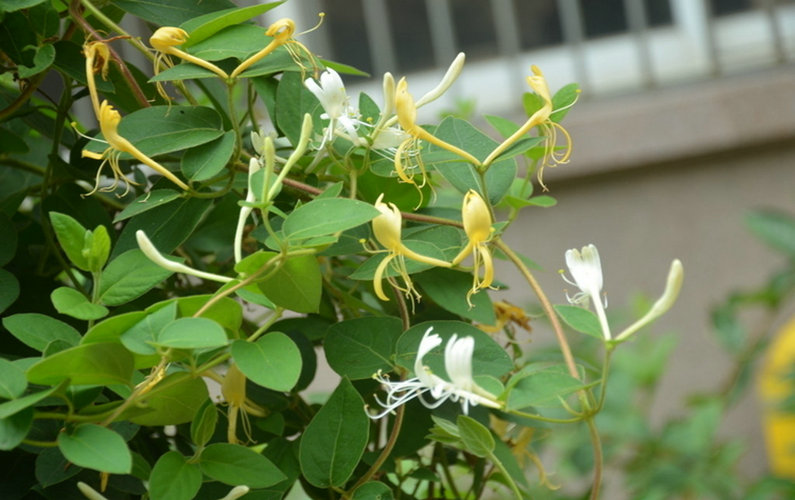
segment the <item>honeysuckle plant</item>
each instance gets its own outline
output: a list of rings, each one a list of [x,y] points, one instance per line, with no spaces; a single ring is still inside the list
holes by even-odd
[[[288,17],[260,27],[253,20],[269,11],[278,18],[280,2],[238,8],[224,0],[105,4],[75,0],[68,5],[41,0],[15,7],[0,3],[3,25],[28,45],[1,46],[20,86],[5,78],[0,128],[0,168],[5,176],[0,224],[7,236],[0,246],[0,304],[6,336],[0,368],[0,449],[21,468],[13,496],[180,499],[219,498],[529,498],[555,464],[532,460],[538,429],[589,428],[591,499],[600,496],[603,458],[597,419],[609,390],[610,354],[673,305],[682,282],[682,264],[674,260],[662,298],[614,337],[604,302],[599,254],[593,245],[559,254],[571,271],[572,303],[553,306],[566,287],[543,291],[522,256],[502,239],[524,208],[542,216],[532,183],[543,167],[568,162],[573,140],[558,121],[576,101],[580,89],[572,83],[553,94],[539,68],[528,68],[527,122],[488,118],[494,129],[484,130],[457,116],[426,122],[417,110],[448,92],[465,67],[465,54],[458,54],[433,88],[408,90],[410,76],[370,75],[383,81],[381,96],[352,93],[344,82],[361,70],[316,56]],[[546,318],[504,301],[494,258],[504,259],[522,276]],[[557,340],[558,353],[541,361],[516,336],[531,325]],[[569,346],[573,337],[604,353],[603,364],[582,363]],[[59,75],[61,97],[34,93],[48,74]],[[139,68],[118,56],[123,45],[149,59],[153,66]],[[128,33],[118,21],[125,16],[144,20],[152,32]],[[335,377],[320,369],[325,358]]]

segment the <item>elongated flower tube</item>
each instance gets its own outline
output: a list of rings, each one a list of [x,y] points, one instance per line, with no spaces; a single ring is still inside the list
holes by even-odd
[[[493,260],[488,245],[493,233],[491,214],[489,208],[479,193],[470,189],[464,196],[462,208],[462,215],[464,230],[468,238],[467,244],[453,260],[451,265],[457,265],[469,255],[473,254],[473,286],[467,294],[467,302],[472,308],[471,296],[480,290],[491,286],[494,278],[494,271]],[[479,277],[481,268],[483,268],[483,278]]]
[[[83,48],[83,52],[86,60],[86,73],[87,85],[95,116],[100,117],[100,104],[95,81],[95,74],[99,73],[103,79],[106,79],[109,67],[110,55],[109,49],[105,43],[100,41],[93,41],[85,44]]]
[[[564,127],[550,118],[553,112],[552,97],[544,75],[538,67],[534,65],[531,68],[533,75],[527,77],[528,84],[532,89],[543,101],[542,107],[538,110],[513,134],[496,147],[483,162],[483,166],[488,166],[498,157],[533,128],[538,126],[545,137],[545,151],[543,159],[539,167],[538,174],[539,182],[543,188],[547,189],[543,182],[543,170],[545,166],[555,167],[559,164],[564,164],[568,162],[571,153],[572,145],[571,137]],[[558,131],[565,137],[565,144],[562,152],[556,152],[557,138]]]
[[[119,158],[122,153],[128,153],[140,162],[150,167],[184,190],[191,190],[188,186],[167,169],[140,151],[130,142],[118,133],[118,126],[121,120],[121,115],[105,100],[100,106],[100,113],[98,117],[101,131],[108,146],[101,154],[85,150],[82,151],[82,156],[98,160],[104,160],[97,171],[95,187],[87,196],[99,190],[104,191],[114,191],[120,179],[124,180],[128,189],[131,182],[124,175],[119,165]],[[99,181],[102,168],[106,162],[110,164],[114,177],[114,183],[108,187],[99,189]]]
[[[470,337],[459,338],[454,334],[447,342],[444,353],[445,367],[450,380],[446,380],[433,373],[423,362],[423,358],[431,351],[442,343],[441,337],[433,332],[431,326],[422,337],[414,364],[415,377],[404,381],[393,382],[380,371],[373,377],[385,386],[388,395],[383,402],[377,398],[378,403],[385,409],[381,412],[370,417],[374,419],[381,418],[414,398],[418,398],[423,405],[431,409],[436,408],[448,400],[461,403],[463,412],[467,414],[470,406],[482,405],[492,408],[501,408],[502,404],[490,393],[478,385],[474,380],[472,374],[472,358],[474,350],[474,338]],[[432,400],[425,399],[426,394],[430,394]]]
[[[426,172],[419,153],[418,141],[423,140],[453,153],[457,155],[476,166],[480,166],[480,161],[467,152],[434,136],[416,124],[417,109],[413,98],[408,91],[408,84],[404,76],[397,84],[395,98],[395,103],[398,121],[401,128],[410,136],[398,146],[394,160],[395,171],[402,182],[414,184],[413,175],[408,175],[403,164],[406,156],[416,164],[411,166],[419,168],[423,180],[418,187],[424,186],[426,179]]]
[[[450,263],[439,259],[418,254],[404,245],[401,240],[402,218],[400,211],[393,203],[386,203],[382,202],[384,194],[380,194],[374,205],[382,213],[371,221],[373,232],[377,241],[386,248],[387,255],[379,264],[375,272],[373,283],[375,293],[378,298],[385,301],[389,300],[388,296],[384,293],[382,281],[387,270],[390,265],[400,276],[404,284],[402,287],[391,278],[386,279],[403,292],[410,299],[419,299],[420,295],[414,287],[406,267],[405,258],[440,267],[450,267]]]
[[[161,27],[153,33],[149,40],[151,45],[159,54],[155,61],[154,67],[156,75],[159,70],[160,62],[163,61],[163,55],[173,55],[193,64],[200,66],[211,71],[226,81],[230,77],[226,72],[214,64],[210,62],[192,55],[176,47],[186,42],[188,38],[187,32],[179,28],[173,27]]]
[[[223,283],[227,283],[233,280],[232,278],[202,271],[192,268],[183,264],[166,259],[157,249],[142,229],[136,232],[136,240],[140,249],[146,257],[159,266],[173,272],[191,275],[199,278]]]
[[[240,485],[232,488],[227,495],[218,500],[236,500],[240,498],[249,493],[250,489],[247,485]]]
[[[677,299],[682,286],[683,276],[683,267],[681,261],[675,259],[671,264],[666,282],[665,290],[658,300],[654,303],[649,311],[642,317],[616,336],[615,342],[623,342],[629,338],[640,329],[658,318],[670,309]]]
[[[573,281],[563,276],[564,280],[570,284],[578,287],[580,291],[572,297],[566,296],[571,304],[586,305],[589,300],[593,303],[605,340],[609,341],[612,337],[605,313],[605,307],[602,300],[601,294],[603,283],[602,269],[598,250],[592,243],[579,250],[575,249],[568,249],[565,254],[566,263],[572,276]]]
[[[242,245],[243,235],[245,228],[246,221],[253,211],[253,206],[245,205],[240,208],[234,239],[233,251],[235,262],[238,263],[242,258]],[[262,167],[259,158],[251,158],[249,162],[248,181],[248,185],[245,202],[249,204],[256,202],[256,195],[253,189],[252,178]]]
[[[309,78],[304,81],[304,85],[319,101],[325,112],[319,116],[330,121],[326,128],[321,147],[327,142],[331,142],[334,138],[335,134],[339,133],[356,145],[361,143],[357,130],[356,110],[350,106],[349,99],[342,80],[338,73],[331,68],[327,68],[320,76],[318,85],[314,78]]]
[[[235,68],[231,74],[231,78],[237,78],[240,74],[251,66],[265,57],[281,46],[285,47],[295,63],[304,71],[305,68],[301,57],[306,57],[314,64],[314,58],[311,52],[302,44],[293,38],[296,29],[295,22],[291,19],[287,18],[283,18],[276,21],[270,25],[265,34],[274,38],[263,49],[248,58]],[[321,20],[319,24],[306,32],[312,31],[318,27],[323,20],[324,14],[320,13]]]
[[[263,417],[268,415],[265,411],[247,399],[246,394],[246,377],[239,369],[236,364],[232,363],[228,368],[221,385],[221,392],[226,402],[229,406],[227,436],[227,441],[232,444],[246,444],[251,441],[251,428],[248,416],[250,414]],[[246,438],[246,443],[241,443],[237,437],[237,420],[238,414],[241,419],[243,431]]]

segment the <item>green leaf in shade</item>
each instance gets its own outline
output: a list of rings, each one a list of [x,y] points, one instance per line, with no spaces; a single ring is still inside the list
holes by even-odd
[[[138,247],[135,234],[137,230],[143,230],[154,245],[161,253],[166,254],[170,253],[187,239],[193,232],[205,214],[212,207],[212,200],[196,198],[180,198],[140,214],[130,220],[121,232],[111,255],[113,259],[125,252]]]
[[[114,218],[113,222],[116,223],[175,200],[181,196],[180,192],[170,189],[156,189],[141,195],[128,205]]]
[[[381,213],[371,204],[356,200],[345,198],[320,198],[312,201],[295,209],[284,222],[282,229],[287,239],[292,241],[331,234],[355,227],[368,222]]]
[[[300,351],[294,342],[286,335],[280,332],[270,332],[254,342],[238,340],[231,345],[231,354],[241,372],[254,383],[276,391],[289,391],[295,386],[301,373],[302,361]]]
[[[232,486],[245,485],[253,489],[271,486],[287,478],[272,462],[262,455],[248,448],[239,445],[224,443],[217,443],[207,446],[201,453],[199,463],[204,474],[211,478]]]
[[[200,488],[202,483],[202,473],[198,464],[188,462],[182,454],[176,451],[168,451],[159,458],[152,469],[149,479],[149,495],[152,500],[188,500],[193,499]]]
[[[585,387],[581,382],[570,375],[566,366],[562,365],[555,365],[533,364],[528,365],[512,377],[508,384],[507,410],[511,410],[529,407],[551,407],[560,405],[559,398],[564,398],[570,394]]]
[[[0,419],[0,450],[11,450],[17,447],[25,438],[32,427],[34,411],[33,408],[28,407],[7,417]]]
[[[118,343],[90,343],[76,346],[59,352],[41,360],[28,369],[26,375],[29,382],[38,384],[47,385],[55,384],[67,379],[74,385],[100,385],[129,384],[132,377],[134,366],[133,355]]]
[[[23,394],[27,386],[27,380],[24,371],[15,364],[8,360],[0,358],[0,398],[11,399],[17,398]]]
[[[488,428],[474,419],[465,415],[459,415],[456,420],[459,431],[459,435],[466,449],[473,454],[480,457],[487,457],[492,453],[496,446],[494,438]]]
[[[152,312],[151,312],[120,335],[120,341],[127,349],[134,353],[141,355],[151,355],[156,354],[157,350],[153,345],[159,333],[168,325],[176,319],[177,303],[174,301]]]
[[[132,456],[123,437],[109,428],[94,424],[83,424],[75,428],[70,432],[62,432],[58,434],[58,446],[66,459],[78,466],[114,474],[127,474],[131,472],[132,466]]]
[[[87,257],[83,253],[84,243],[87,229],[80,224],[77,220],[68,215],[50,211],[49,216],[51,224],[60,245],[69,260],[78,268],[84,270],[89,270]]]
[[[472,366],[474,376],[487,375],[498,378],[513,369],[513,363],[504,349],[487,334],[470,324],[458,321],[430,321],[415,325],[404,333],[398,340],[396,351],[398,364],[408,369],[412,370],[420,342],[422,337],[429,327],[433,326],[433,333],[438,334],[443,340],[442,344],[424,356],[423,362],[435,373],[446,378],[446,371],[444,365],[444,347],[449,339],[453,334],[457,334],[459,338],[466,337],[473,337],[475,341]]]
[[[56,54],[54,46],[50,44],[48,44],[35,47],[35,54],[33,60],[33,66],[27,67],[29,66],[19,65],[16,72],[20,78],[29,78],[44,71],[54,63]]]
[[[156,344],[163,347],[181,349],[203,349],[221,347],[226,345],[228,341],[225,331],[218,323],[206,318],[179,318],[166,326],[160,331],[155,340]]]
[[[207,444],[214,434],[218,417],[218,411],[214,403],[208,398],[202,405],[196,413],[191,423],[190,434],[192,442],[197,446],[201,447]]]
[[[55,340],[62,340],[71,345],[77,345],[81,338],[78,331],[66,323],[42,314],[34,313],[19,313],[2,319],[3,326],[21,342],[38,351],[43,351],[49,343]]]
[[[88,270],[92,272],[97,272],[101,270],[107,261],[110,252],[111,242],[106,227],[102,225],[98,225],[94,230],[86,235],[83,251],[87,258]]]
[[[29,394],[20,398],[0,403],[0,419],[4,419],[25,409],[35,405],[55,392],[64,388],[69,383],[65,382],[59,385],[40,392]]]
[[[17,230],[12,220],[6,215],[0,212],[0,232],[3,236],[2,241],[0,241],[0,266],[3,266],[13,259],[17,251],[18,241]],[[3,137],[0,137],[0,141],[2,141]]]
[[[415,282],[419,284],[426,295],[441,307],[462,317],[473,320],[486,325],[492,325],[496,323],[494,308],[488,293],[484,290],[471,296],[472,308],[467,303],[467,294],[473,286],[472,274],[468,273],[441,268],[434,268],[414,276]]]
[[[83,320],[94,320],[106,316],[109,312],[107,308],[98,304],[92,304],[85,295],[72,288],[66,287],[59,287],[52,292],[50,297],[54,307],[59,313]]]
[[[0,12],[11,12],[23,9],[29,8],[42,3],[47,0],[0,0]]]
[[[129,420],[134,423],[147,426],[174,425],[191,422],[195,414],[208,398],[207,386],[201,378],[193,378],[189,373],[179,372],[167,376],[161,383],[164,388],[153,391],[145,401],[147,412],[130,416]]]
[[[390,317],[364,317],[344,321],[334,324],[329,328],[324,344],[325,354],[329,364],[334,371],[353,380],[369,378],[380,370],[391,371],[393,367],[392,358],[397,340],[403,331],[401,319]]]
[[[563,320],[568,325],[574,330],[594,337],[600,339],[604,338],[600,324],[598,319],[594,313],[580,306],[568,305],[555,305],[554,309]]]
[[[83,469],[75,466],[68,461],[57,447],[43,449],[37,456],[35,466],[35,477],[43,488],[62,482],[80,473]]]
[[[265,47],[273,39],[265,35],[267,28],[252,24],[239,24],[224,28],[210,38],[197,43],[190,48],[189,52],[196,57],[209,61],[216,61],[231,58],[235,58],[241,61]],[[277,53],[278,49],[264,59],[266,60]]]
[[[290,257],[268,280],[258,282],[259,289],[275,304],[300,313],[308,313],[317,312],[320,304],[322,288],[322,278],[319,266],[315,257],[311,255]]]
[[[795,217],[781,212],[776,212],[768,210],[761,210],[752,212],[746,216],[746,223],[753,233],[757,235],[760,239],[773,248],[786,254],[791,257],[795,257]]]
[[[282,4],[284,2],[272,2],[269,3],[240,8],[227,9],[202,15],[191,19],[183,23],[180,27],[189,33],[189,39],[182,46],[183,50],[191,46],[210,37],[219,31],[227,27],[243,23],[272,9]]]
[[[184,154],[181,161],[181,169],[186,178],[192,181],[201,181],[209,179],[213,177],[222,171],[233,154],[235,146],[235,135],[234,131],[228,131],[219,138],[215,140],[188,150]]]
[[[278,128],[282,131],[292,144],[298,144],[303,118],[303,114],[317,105],[317,99],[303,86],[301,75],[297,73],[285,73],[280,81],[276,95],[276,119]]]
[[[154,106],[142,108],[124,117],[119,126],[119,134],[131,142],[142,152],[151,157],[192,148],[219,138],[224,134],[221,116],[212,108],[200,106]],[[86,150],[101,152],[106,146],[93,140],[86,146]],[[122,159],[133,158],[123,153]]]
[[[352,496],[352,500],[390,500],[394,499],[391,489],[384,483],[377,481],[368,481],[357,488]]]
[[[315,415],[305,430],[300,442],[299,459],[301,469],[308,483],[321,488],[342,487],[350,477],[362,456],[369,437],[370,421],[364,409],[364,401],[348,379],[343,379],[327,401]]]
[[[11,273],[3,269],[0,269],[0,314],[4,311],[18,299],[20,292],[20,287],[17,278]]]
[[[210,70],[190,63],[183,62],[158,73],[148,80],[149,83],[164,81],[172,81],[192,79],[213,78],[217,78],[216,74]]]
[[[193,0],[170,0],[166,2],[153,2],[149,0],[117,0],[113,4],[126,12],[159,26],[178,26],[198,16],[236,7],[233,3],[227,0],[203,0],[199,1]]]
[[[150,260],[139,250],[135,249],[127,252],[113,259],[101,275],[99,297],[100,301],[108,306],[120,305],[133,300],[146,292],[170,276],[172,272],[161,267]]]

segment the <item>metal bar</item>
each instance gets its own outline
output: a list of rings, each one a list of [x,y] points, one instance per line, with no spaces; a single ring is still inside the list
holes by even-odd
[[[449,5],[448,0],[425,0],[426,8],[428,15],[428,19],[432,46],[434,50],[434,57],[436,66],[445,67],[454,59],[457,53],[456,48],[456,44],[455,33],[451,10]]]
[[[584,37],[584,29],[583,25],[582,14],[578,0],[557,0],[557,4],[561,19],[563,35],[565,43],[570,46],[574,67],[574,72],[576,80],[580,83],[581,87],[585,90],[589,85],[588,71],[585,62],[583,45]]]
[[[656,84],[652,63],[650,50],[647,33],[648,27],[646,7],[643,0],[624,0],[624,7],[627,14],[629,27],[635,41],[637,51],[637,55],[641,73],[641,79],[643,87],[652,87]]]
[[[776,62],[780,64],[785,62],[786,58],[786,54],[783,35],[780,25],[777,18],[777,11],[774,0],[763,0],[763,6],[770,29]]]
[[[365,28],[371,52],[372,64],[373,71],[375,75],[380,75],[397,67],[394,43],[392,39],[385,0],[363,0],[362,4],[365,23]]]

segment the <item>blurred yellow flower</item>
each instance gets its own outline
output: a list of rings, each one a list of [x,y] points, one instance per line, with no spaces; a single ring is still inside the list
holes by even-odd
[[[473,286],[467,294],[467,302],[472,308],[471,295],[482,289],[491,287],[494,277],[494,269],[492,256],[488,247],[493,233],[491,213],[488,206],[479,193],[470,189],[464,196],[462,208],[462,214],[464,230],[468,238],[468,243],[452,261],[452,265],[457,265],[469,255],[473,254]],[[481,268],[483,269],[483,278],[479,277]]]

